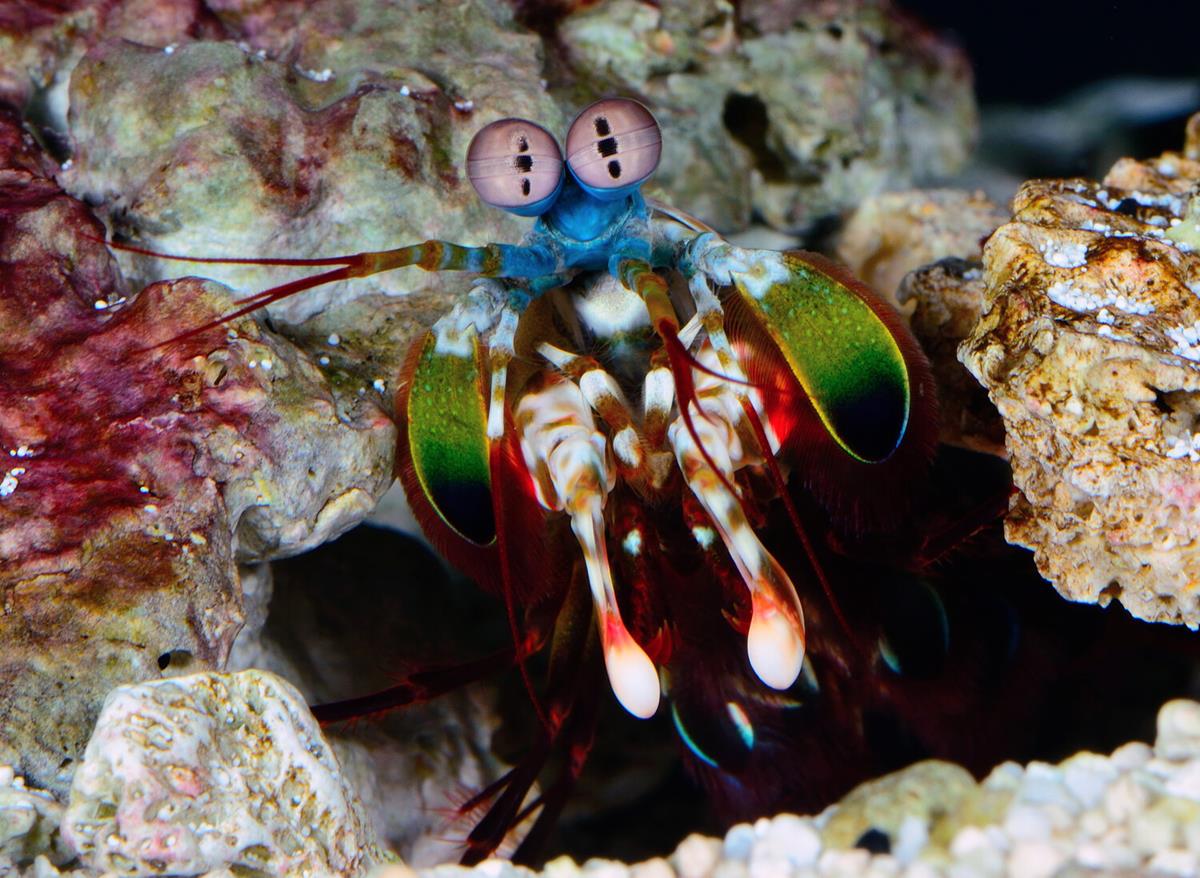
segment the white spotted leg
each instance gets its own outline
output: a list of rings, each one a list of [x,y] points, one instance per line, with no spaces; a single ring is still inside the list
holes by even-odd
[[[805,650],[805,631],[803,611],[795,587],[780,564],[761,543],[747,519],[739,499],[730,489],[736,469],[762,461],[756,442],[753,447],[743,440],[754,434],[737,428],[747,418],[739,395],[720,379],[697,372],[697,394],[706,416],[693,418],[696,439],[679,416],[669,426],[668,437],[685,480],[712,520],[751,595],[752,619],[747,638],[748,659],[756,675],[767,685],[780,690],[790,687],[801,673]],[[717,359],[711,348],[706,346],[698,359],[707,367]],[[704,451],[697,445],[696,438],[704,444]]]
[[[596,428],[589,405],[577,385],[561,378],[536,391],[524,395],[516,407],[515,418],[525,465],[533,477],[538,500],[547,509],[567,512],[582,551],[596,613],[609,681],[619,702],[634,716],[647,719],[657,711],[660,693],[658,673],[652,661],[628,631],[620,615],[607,551],[603,507],[617,477],[609,462],[607,440]]]

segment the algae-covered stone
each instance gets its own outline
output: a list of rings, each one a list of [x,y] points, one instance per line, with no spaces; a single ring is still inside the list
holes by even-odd
[[[309,8],[289,33],[288,64],[231,42],[191,42],[168,52],[126,42],[101,43],[84,58],[72,77],[70,133],[76,148],[71,169],[63,176],[70,191],[101,204],[118,232],[160,251],[193,255],[320,256],[384,249],[433,237],[469,243],[518,240],[529,223],[481,203],[463,172],[467,145],[479,127],[504,116],[524,116],[561,130],[562,116],[541,86],[541,48],[537,37],[514,24],[505,6],[474,0],[432,6],[415,2],[363,4],[332,0]],[[460,296],[462,278],[439,278],[414,268],[314,291],[271,307],[273,313],[294,323],[345,297],[384,292],[392,295],[444,288]],[[246,291],[278,283],[278,268],[206,265],[189,268]],[[140,257],[128,261],[142,281],[177,275],[189,266]]]
[[[589,99],[614,92],[639,96],[651,104],[665,129],[664,155],[653,190],[725,231],[743,228],[755,211],[776,227],[795,231],[847,208],[867,194],[951,172],[964,157],[975,130],[969,76],[962,58],[884,3],[789,4],[778,14],[766,14],[754,4],[644,4],[618,0],[573,10],[558,23],[551,49],[498,0],[460,0],[443,4],[329,1],[303,6],[222,1],[213,7],[232,38],[225,41],[191,39],[168,45],[132,34],[96,44],[72,74],[70,137],[75,153],[62,178],[71,192],[101,206],[117,232],[159,251],[194,255],[321,256],[381,249],[435,236],[470,243],[518,240],[530,223],[481,204],[465,177],[466,144],[481,126],[505,115],[532,118],[558,134]],[[441,290],[451,299],[462,295],[461,283],[408,269],[315,291],[271,307],[274,314],[293,323],[345,297]],[[121,257],[141,283],[193,270],[248,292],[278,282],[279,270],[227,265],[187,266],[144,257]]]
[[[976,790],[976,784],[969,772],[956,764],[927,759],[880,779],[866,782],[853,790],[827,812],[822,834],[824,845],[833,848],[850,848],[870,829],[877,829],[895,840],[906,817],[915,816],[928,824],[933,824],[954,812]]]
[[[106,692],[121,683],[223,664],[242,620],[234,560],[295,554],[361,520],[390,482],[395,426],[367,396],[339,398],[315,365],[296,349],[247,319],[162,346],[158,344],[207,323],[232,305],[227,290],[195,278],[154,286],[135,296],[122,282],[107,250],[97,239],[103,227],[50,179],[53,167],[13,117],[0,117],[0,263],[0,455],[0,585],[5,607],[0,620],[0,757],[41,787],[65,790]]]
[[[966,58],[885,2],[725,2],[645,4],[632,0],[607,0],[582,6],[557,27],[573,77],[563,91],[574,100],[616,91],[646,97],[658,113],[666,136],[657,184],[670,200],[726,231],[744,228],[752,212],[777,229],[804,230],[823,217],[838,214],[871,194],[950,174],[967,158],[977,124]]]

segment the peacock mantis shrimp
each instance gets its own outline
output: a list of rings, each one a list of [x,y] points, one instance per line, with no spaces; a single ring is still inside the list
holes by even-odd
[[[321,273],[249,296],[232,314],[186,333],[192,335],[320,284],[410,266],[475,275],[471,291],[412,346],[395,404],[401,427],[397,470],[409,500],[430,541],[452,562],[505,600],[514,643],[503,655],[415,675],[392,690],[317,709],[326,721],[431,697],[503,663],[518,665],[541,722],[542,740],[531,757],[463,808],[493,804],[469,839],[468,862],[493,851],[507,829],[539,805],[543,809],[525,845],[532,850],[554,819],[590,748],[595,699],[584,698],[601,655],[612,692],[629,714],[654,716],[665,694],[679,736],[701,763],[733,771],[755,744],[754,703],[782,703],[805,669],[806,616],[792,578],[758,534],[768,503],[780,502],[828,594],[787,485],[799,479],[841,522],[866,526],[894,513],[907,481],[923,470],[934,442],[936,405],[927,364],[899,318],[844,269],[815,254],[748,249],[731,244],[698,219],[644,198],[640,190],[659,164],[662,134],[650,110],[634,100],[615,98],[593,103],[570,124],[563,151],[548,130],[521,118],[495,121],[477,133],[467,155],[468,176],[485,203],[538,221],[520,244],[469,246],[437,241],[343,257],[214,261],[331,267]],[[529,805],[524,801],[548,755],[566,753],[564,775]],[[526,660],[546,645],[550,654],[546,682],[535,687]]]

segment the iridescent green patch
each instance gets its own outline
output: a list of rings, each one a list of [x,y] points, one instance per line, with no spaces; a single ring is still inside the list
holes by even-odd
[[[787,277],[770,285],[761,295],[754,295],[743,279],[733,275],[738,289],[780,349],[829,432],[846,452],[863,462],[881,462],[891,455],[905,434],[910,406],[910,382],[903,354],[887,326],[851,286],[796,253],[762,254],[779,261],[787,269]]]
[[[408,441],[413,465],[423,491],[440,518],[462,538],[481,546],[492,543],[497,536],[492,508],[485,400],[478,340],[472,337],[470,357],[436,352],[436,337],[431,333],[426,338],[412,376],[407,408]]]

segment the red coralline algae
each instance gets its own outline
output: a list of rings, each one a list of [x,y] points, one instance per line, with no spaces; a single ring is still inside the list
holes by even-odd
[[[63,193],[51,176],[56,170],[12,114],[0,115],[0,602],[0,716],[0,758],[45,785],[63,786],[105,694],[116,683],[145,679],[186,666],[220,667],[243,620],[234,555],[261,557],[293,553],[335,534],[365,514],[390,480],[391,422],[366,401],[344,415],[320,372],[300,353],[247,319],[181,341],[154,347],[226,311],[231,301],[223,287],[197,278],[155,284],[136,296],[126,290],[103,239],[104,229],[84,204]]]

